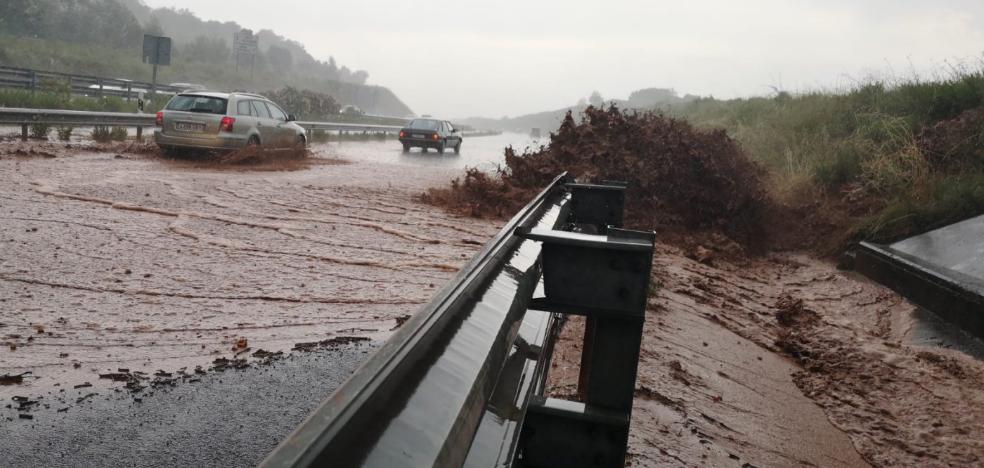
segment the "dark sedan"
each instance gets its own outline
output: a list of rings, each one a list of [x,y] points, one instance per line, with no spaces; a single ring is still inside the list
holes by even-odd
[[[429,147],[435,149],[442,154],[446,148],[453,148],[456,154],[460,153],[462,138],[459,131],[452,126],[449,122],[435,119],[414,119],[399,132],[399,140],[403,146],[403,152],[409,152],[412,147],[420,147],[425,153]]]

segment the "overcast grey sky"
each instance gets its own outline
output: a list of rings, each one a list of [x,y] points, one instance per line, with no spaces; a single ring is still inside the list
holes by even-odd
[[[729,97],[768,94],[772,85],[793,91],[821,88],[840,88],[871,75],[909,76],[915,71],[926,77],[945,69],[946,62],[979,66],[984,52],[984,0],[861,0],[694,0],[672,1],[612,0],[517,0],[473,1],[369,0],[344,2],[292,0],[144,0],[149,5],[188,8],[202,18],[237,22],[252,29],[270,29],[304,44],[317,59],[334,55],[340,64],[369,71],[371,83],[390,87],[416,112],[449,117],[516,115],[564,107],[597,90],[607,98],[624,98],[636,88],[671,87],[683,93]]]

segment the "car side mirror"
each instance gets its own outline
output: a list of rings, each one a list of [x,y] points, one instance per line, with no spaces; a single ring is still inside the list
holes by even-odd
[[[288,114],[287,119],[288,122],[292,122],[297,120],[297,117],[293,114]]]

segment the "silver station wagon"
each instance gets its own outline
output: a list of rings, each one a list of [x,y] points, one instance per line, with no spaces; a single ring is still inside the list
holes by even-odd
[[[240,93],[194,92],[179,94],[173,97],[156,117],[155,142],[166,152],[188,149],[229,150],[250,146],[260,146],[264,148],[293,148],[302,147],[306,144],[305,129],[294,122],[295,117],[286,113],[277,105],[265,97],[256,94]]]

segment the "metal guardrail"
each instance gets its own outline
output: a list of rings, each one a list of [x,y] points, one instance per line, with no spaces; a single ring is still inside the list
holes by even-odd
[[[61,83],[67,84],[73,94],[101,97],[108,96],[122,97],[128,100],[137,97],[140,92],[149,93],[154,86],[150,83],[117,78],[108,78],[12,67],[0,67],[0,87],[7,88],[33,90],[41,90],[48,82]],[[183,88],[157,84],[156,89],[158,94],[174,94],[184,91]]]
[[[27,139],[30,125],[38,123],[51,125],[72,126],[114,126],[135,127],[137,131],[137,137],[142,138],[142,128],[155,126],[156,114],[80,111],[71,110],[49,109],[5,108],[0,106],[0,125],[21,126],[22,134],[22,139]],[[398,132],[402,127],[394,126],[308,121],[300,121],[296,123],[307,129],[309,142],[311,138],[310,132],[314,130],[337,131],[369,133],[389,133]]]
[[[143,127],[152,127],[156,125],[156,114],[150,114],[82,111],[50,109],[5,108],[0,106],[0,125],[21,126],[21,139],[25,141],[28,137],[30,124],[41,124],[76,127],[81,126],[110,126],[135,127],[137,139],[142,139]]]
[[[403,128],[402,126],[363,124],[323,122],[307,121],[297,121],[296,123],[308,130],[310,140],[310,132],[313,130],[338,131],[376,133],[393,133],[398,132]]]
[[[101,125],[140,126],[150,127],[155,125],[156,114],[148,114],[112,112],[82,111],[53,109],[6,108],[0,106],[0,125],[27,125],[33,123],[42,123],[54,125],[90,126]]]
[[[425,467],[492,466],[555,467],[623,466],[651,266],[654,234],[616,229],[621,216],[624,185],[574,185],[564,173],[527,205],[432,300],[417,313],[324,402],[262,463],[263,467],[361,466],[382,467],[410,466]],[[565,401],[544,397],[543,391],[558,325],[563,314],[582,314],[588,317],[579,386],[581,401]]]

